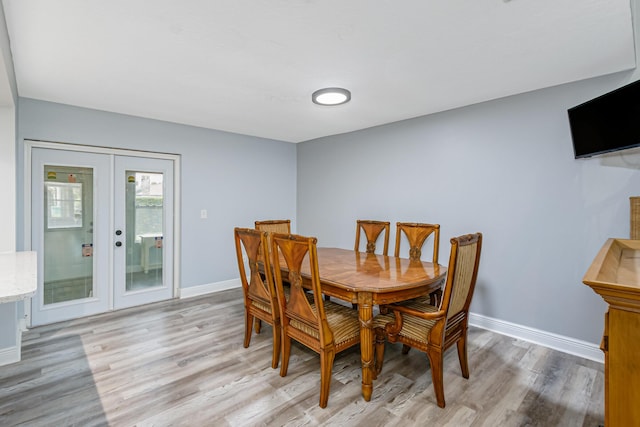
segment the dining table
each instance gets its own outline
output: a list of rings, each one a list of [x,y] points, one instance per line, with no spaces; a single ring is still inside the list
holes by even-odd
[[[324,295],[357,305],[358,315],[360,323],[360,341],[362,372],[362,394],[366,402],[371,399],[373,388],[373,353],[374,337],[373,324],[374,306],[399,302],[427,295],[441,288],[448,270],[444,266],[418,260],[414,261],[405,258],[367,253],[344,249],[318,247],[317,251],[320,283]],[[309,263],[304,262],[301,273],[303,280],[310,280]]]

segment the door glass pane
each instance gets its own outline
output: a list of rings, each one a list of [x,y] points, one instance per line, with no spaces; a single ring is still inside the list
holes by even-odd
[[[43,228],[44,228],[44,305],[92,297],[94,292],[93,269],[93,168],[83,168],[45,165],[44,199],[45,213]]]
[[[126,290],[131,291],[160,286],[163,284],[163,226],[164,222],[163,213],[163,174],[126,170],[126,246],[127,250],[126,263]]]
[[[64,228],[81,228],[83,225],[83,192],[82,183],[75,182],[71,183],[67,182],[45,182],[45,189],[47,196],[47,229]]]

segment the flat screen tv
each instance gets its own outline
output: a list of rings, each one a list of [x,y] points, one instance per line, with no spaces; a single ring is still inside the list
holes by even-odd
[[[575,157],[577,159],[625,149],[640,146],[640,80],[639,80],[569,109],[568,113]]]

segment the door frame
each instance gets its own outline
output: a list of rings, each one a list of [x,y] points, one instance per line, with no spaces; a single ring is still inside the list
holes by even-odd
[[[88,153],[142,157],[169,160],[173,161],[174,195],[173,218],[173,298],[180,298],[181,230],[180,224],[181,220],[180,216],[181,196],[181,158],[179,154],[155,152],[83,145],[49,141],[25,139],[23,160],[24,164],[24,183],[23,191],[24,197],[23,204],[25,217],[24,226],[24,248],[28,251],[32,250],[32,208],[31,204],[32,196],[32,148],[43,148],[57,150],[75,151]],[[32,307],[31,298],[26,298],[24,304],[24,315],[27,327],[32,327],[32,318],[31,313]],[[113,295],[109,295],[109,308],[113,311]],[[110,228],[114,227],[114,219],[112,214]],[[110,252],[110,262],[113,266],[113,254]],[[111,196],[110,206],[113,207],[113,196]]]

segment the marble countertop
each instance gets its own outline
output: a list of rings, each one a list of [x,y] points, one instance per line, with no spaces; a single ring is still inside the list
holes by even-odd
[[[16,301],[32,296],[35,292],[37,288],[37,261],[36,252],[27,251],[25,252],[12,252],[0,253],[0,303],[4,303]]]

